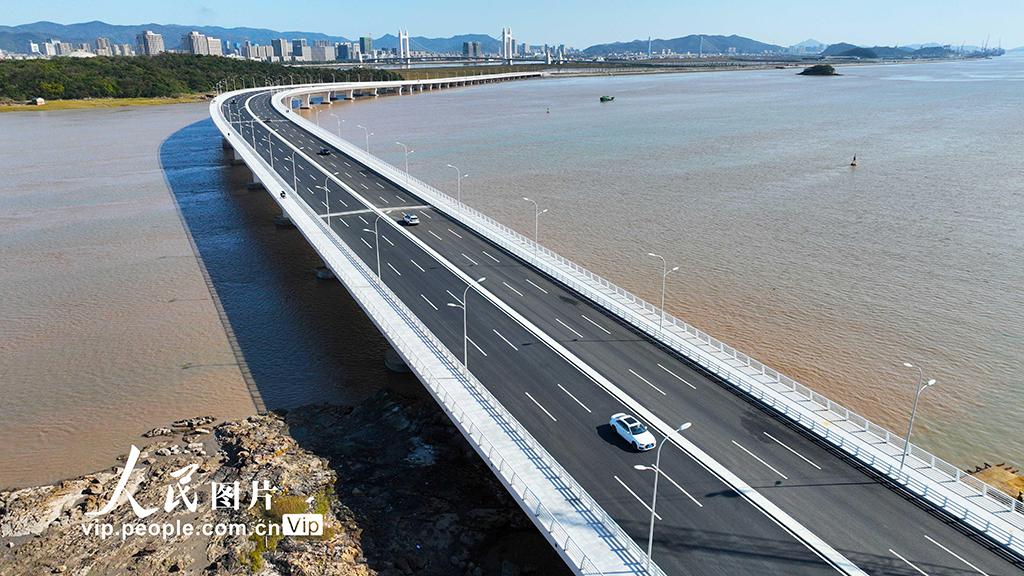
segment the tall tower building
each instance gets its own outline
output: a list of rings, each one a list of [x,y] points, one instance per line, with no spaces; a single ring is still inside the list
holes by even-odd
[[[372,57],[373,49],[373,40],[371,36],[364,36],[359,38],[359,43],[360,53],[365,57]]]
[[[503,59],[510,60],[514,55],[515,49],[514,40],[512,36],[511,28],[507,27],[502,29],[502,47],[500,55]]]
[[[139,54],[150,56],[165,52],[164,40],[161,34],[147,30],[142,33],[137,35],[137,43],[139,47]]]
[[[399,30],[398,38],[399,40],[399,57],[402,59],[407,59],[411,58],[411,53],[409,41],[409,34],[407,30]]]

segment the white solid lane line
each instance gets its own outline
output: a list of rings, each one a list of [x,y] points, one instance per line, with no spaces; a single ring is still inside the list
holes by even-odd
[[[410,259],[410,262],[418,269],[422,272],[425,272],[425,269],[418,264],[418,263],[413,260]]]
[[[481,251],[484,255],[492,260],[496,263],[500,263],[500,260],[499,260],[487,252],[482,250]]]
[[[692,389],[696,390],[696,386],[695,386],[683,378],[679,376],[664,366],[659,363],[658,362],[657,366],[680,381],[686,384],[692,388]]]
[[[589,413],[592,413],[592,410],[584,404],[575,396],[566,389],[560,384],[556,385],[566,394]]]
[[[403,275],[390,263],[387,263],[387,266],[394,272],[399,276]]]
[[[584,336],[569,326],[564,322],[557,318],[555,318],[556,322],[557,322],[567,329],[574,333],[578,338],[584,338]]]
[[[514,350],[518,352],[518,348],[513,344],[499,332],[495,329],[492,329],[493,332]]]
[[[666,393],[651,382],[636,372],[632,369],[629,369],[629,372],[663,395],[667,395]]]
[[[639,502],[650,512],[652,511],[649,505],[642,499],[631,489],[617,476],[612,477],[626,490]],[[662,520],[661,516],[656,513],[655,512],[655,516],[658,520]]]
[[[436,311],[438,310],[438,307],[435,305],[428,299],[422,294],[421,293],[421,298],[425,301]]]
[[[467,339],[483,356],[488,357],[487,353],[482,350],[472,339],[467,337]]]
[[[784,479],[788,479],[789,478],[780,472],[775,468],[759,457],[751,452],[734,440],[731,442],[752,457],[777,474]]]
[[[891,547],[888,551],[901,560],[905,563],[910,567],[919,573],[924,576],[929,576],[928,574],[912,563],[904,557],[895,551]]]
[[[527,397],[539,408],[553,421],[557,423],[557,419],[543,406],[528,392],[524,392]]]
[[[533,286],[545,294],[548,294],[548,291],[536,284],[528,278],[525,278],[525,281]]]
[[[447,229],[450,233],[454,235],[458,238],[462,239],[463,237],[456,232],[450,228],[447,228]]]
[[[381,234],[381,238],[391,246],[394,247],[395,245],[388,237]]]
[[[818,465],[779,440],[766,431],[763,433],[772,440],[781,446],[800,458],[806,462],[819,470],[823,469]]]
[[[368,248],[373,249],[373,246],[372,246],[367,242],[365,238],[360,237],[360,239]]]
[[[699,507],[703,507],[703,504],[697,500],[687,491],[669,476],[665,472],[660,472],[662,477],[666,479],[671,483],[681,492],[686,496],[695,504]]]
[[[474,260],[464,253],[461,253],[461,255],[474,265],[478,265],[478,263]]]
[[[521,297],[525,296],[518,290],[507,283],[503,281],[502,280],[502,284],[517,294]]]
[[[984,576],[988,576],[989,575],[971,563],[961,556],[957,554],[945,546],[941,544],[926,534],[924,537],[931,542],[944,550],[980,574]]]
[[[588,322],[599,329],[605,332],[606,334],[611,335],[611,332],[606,329],[585,315],[581,314],[581,317]]]
[[[428,230],[429,235],[430,234],[439,240],[442,240],[442,238],[434,232],[432,230]]]

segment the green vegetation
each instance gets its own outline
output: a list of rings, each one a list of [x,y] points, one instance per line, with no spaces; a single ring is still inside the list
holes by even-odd
[[[838,76],[839,74],[833,66],[828,64],[823,64],[819,65],[815,65],[808,68],[799,73],[799,75],[818,76]]]
[[[366,80],[400,80],[398,74],[385,70],[364,69],[332,70],[321,68],[298,68],[260,62],[220,57],[179,54],[162,54],[154,57],[122,57],[64,58],[0,61],[0,101],[20,101],[40,97],[48,100],[98,98],[161,98],[212,92],[222,81],[229,87],[241,87],[243,83],[251,86],[254,81],[259,85],[278,82]]]
[[[331,504],[335,496],[333,488],[329,486],[324,490],[318,491],[313,496],[313,502],[309,503],[307,497],[299,495],[279,494],[272,497],[270,510],[265,510],[257,506],[254,513],[254,523],[264,525],[264,532],[268,536],[258,536],[251,524],[249,540],[253,543],[253,547],[240,558],[241,565],[248,567],[251,573],[259,572],[263,567],[263,554],[276,549],[283,537],[279,534],[269,535],[269,525],[280,526],[285,514],[295,514],[312,513],[325,515],[325,520],[331,509]],[[295,536],[295,538],[316,538],[326,541],[333,538],[337,530],[335,526],[324,526],[323,535],[314,537]]]

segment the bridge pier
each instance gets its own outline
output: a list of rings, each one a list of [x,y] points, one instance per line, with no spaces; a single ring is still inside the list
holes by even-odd
[[[301,100],[300,109],[310,109],[310,102],[311,96],[308,92],[302,96]]]
[[[355,93],[354,89],[351,89],[347,91],[347,99],[352,101],[355,97]]]
[[[246,187],[249,190],[257,190],[263,188],[263,184],[252,170],[249,170],[249,181]]]
[[[317,278],[325,280],[330,279],[334,279],[335,276],[332,270],[324,264],[322,264],[315,269],[315,274]]]
[[[231,146],[230,151],[231,155],[230,160],[230,165],[240,165],[244,164],[244,160],[238,150]]]
[[[378,95],[378,90],[377,88],[373,88],[372,92],[372,96],[375,97],[379,96]]]
[[[385,351],[384,358],[386,368],[392,372],[401,373],[408,373],[412,371],[395,349],[389,343]]]

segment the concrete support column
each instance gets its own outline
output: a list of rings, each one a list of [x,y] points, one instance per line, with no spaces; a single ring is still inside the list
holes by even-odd
[[[397,351],[389,344],[385,352],[385,365],[389,371],[399,373],[407,373],[411,371]]]
[[[355,90],[351,89],[347,91],[347,97],[350,101],[351,100],[355,98],[354,91]]]
[[[289,217],[286,212],[282,209],[281,215],[275,217],[273,221],[276,226],[281,227],[294,227],[294,224]]]
[[[373,88],[372,93],[373,96],[376,97],[378,96],[378,90],[377,88]]]

